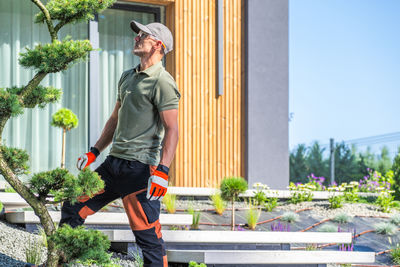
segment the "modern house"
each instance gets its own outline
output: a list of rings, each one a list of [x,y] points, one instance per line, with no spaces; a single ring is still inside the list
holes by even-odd
[[[179,113],[180,139],[171,172],[171,180],[174,186],[195,187],[216,187],[224,176],[241,176],[247,179],[250,185],[255,182],[262,182],[276,189],[285,189],[289,181],[288,114],[288,0],[127,0],[120,1],[88,23],[81,23],[67,26],[61,32],[62,37],[69,35],[76,39],[89,39],[99,50],[92,52],[88,61],[76,64],[66,72],[49,75],[41,84],[64,89],[62,102],[41,109],[27,110],[24,115],[10,120],[2,137],[8,145],[26,149],[31,157],[31,173],[59,167],[61,155],[61,131],[50,125],[52,114],[61,107],[71,108],[79,117],[79,126],[67,134],[67,167],[75,172],[76,158],[95,143],[115,104],[117,83],[122,72],[138,64],[140,60],[131,53],[134,35],[128,24],[133,19],[145,24],[156,21],[165,23],[174,34],[174,50],[165,57],[165,68],[174,76],[182,96]],[[24,0],[1,0],[0,5],[0,87],[21,86],[27,83],[34,74],[32,70],[23,69],[18,63],[18,56],[26,46],[31,47],[40,42],[48,42],[50,38],[46,26],[33,23],[34,15],[40,11],[32,2]],[[97,164],[108,154],[103,153]]]

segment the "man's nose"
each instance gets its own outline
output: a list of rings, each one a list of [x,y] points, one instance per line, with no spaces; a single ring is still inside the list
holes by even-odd
[[[141,41],[140,40],[139,36],[137,36],[133,39],[137,42]]]

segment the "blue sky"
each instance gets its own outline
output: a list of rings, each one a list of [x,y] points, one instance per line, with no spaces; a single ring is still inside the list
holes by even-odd
[[[331,137],[337,141],[348,140],[400,131],[400,0],[289,0],[289,112],[294,114],[289,125],[289,146],[291,150],[300,143],[310,144],[314,140],[327,145]]]

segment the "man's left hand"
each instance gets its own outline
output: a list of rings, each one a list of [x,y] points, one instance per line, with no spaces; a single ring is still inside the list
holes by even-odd
[[[150,200],[157,200],[161,201],[166,193],[167,192],[168,182],[168,167],[161,165],[159,165],[150,178],[149,177],[147,192],[147,198]]]

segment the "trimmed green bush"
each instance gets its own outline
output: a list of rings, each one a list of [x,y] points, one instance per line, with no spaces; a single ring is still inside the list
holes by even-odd
[[[49,73],[54,73],[67,69],[70,63],[85,59],[89,52],[93,50],[89,40],[70,40],[69,37],[62,41],[56,40],[51,43],[43,44],[38,44],[34,49],[26,48],[27,52],[20,53],[19,64],[27,68],[33,68],[40,72]]]
[[[97,230],[90,229],[86,230],[82,225],[74,228],[66,224],[58,228],[55,234],[49,237],[49,239],[55,242],[57,248],[63,252],[68,262],[78,259],[82,261],[83,263],[88,262],[102,265],[107,264],[111,264],[111,254],[107,253],[107,251],[110,247],[111,244],[106,235]]]
[[[194,261],[190,261],[189,263],[189,267],[207,267],[207,265],[203,263],[198,264],[198,263]]]
[[[73,23],[84,20],[90,20],[94,18],[94,14],[102,11],[112,4],[115,0],[102,0],[98,1],[88,0],[50,0],[46,5],[52,19],[57,20],[64,21],[69,23]],[[35,23],[42,23],[46,20],[44,14],[41,12],[36,15],[35,19]]]
[[[222,198],[228,201],[232,201],[231,200],[235,201],[238,197],[239,194],[243,193],[248,189],[248,185],[246,181],[241,177],[227,177],[222,180],[220,188]]]
[[[27,174],[29,169],[29,165],[28,164],[29,160],[29,156],[26,151],[21,149],[9,147],[2,145],[0,147],[2,155],[8,166],[15,174]]]
[[[23,100],[23,107],[28,108],[33,108],[37,106],[40,108],[44,108],[47,104],[52,103],[54,103],[60,100],[62,94],[62,90],[49,86],[51,87],[46,87],[38,85],[30,94],[29,94],[24,97]],[[19,95],[21,94],[25,87],[17,87],[15,86],[13,87],[5,89],[12,94]]]
[[[69,109],[65,108],[60,108],[57,112],[53,114],[52,119],[51,125],[55,126],[56,127],[62,128],[68,131],[69,130],[78,126],[78,119],[76,115]]]
[[[235,219],[234,211],[235,213],[234,203],[235,201],[238,197],[240,193],[244,193],[248,188],[248,185],[246,180],[245,180],[241,177],[227,177],[222,180],[220,187],[221,193],[221,197],[227,201],[231,201],[232,209],[231,229],[235,231],[235,222],[234,217]]]
[[[41,172],[34,175],[29,182],[30,189],[35,193],[38,194],[40,199],[44,200],[51,195],[55,196],[53,201],[58,202],[69,200],[72,204],[76,202],[78,197],[85,195],[91,197],[104,188],[104,181],[100,179],[99,175],[96,172],[92,171],[88,168],[86,168],[79,173],[77,178],[70,173],[65,169],[57,168],[57,169],[45,172]]]

